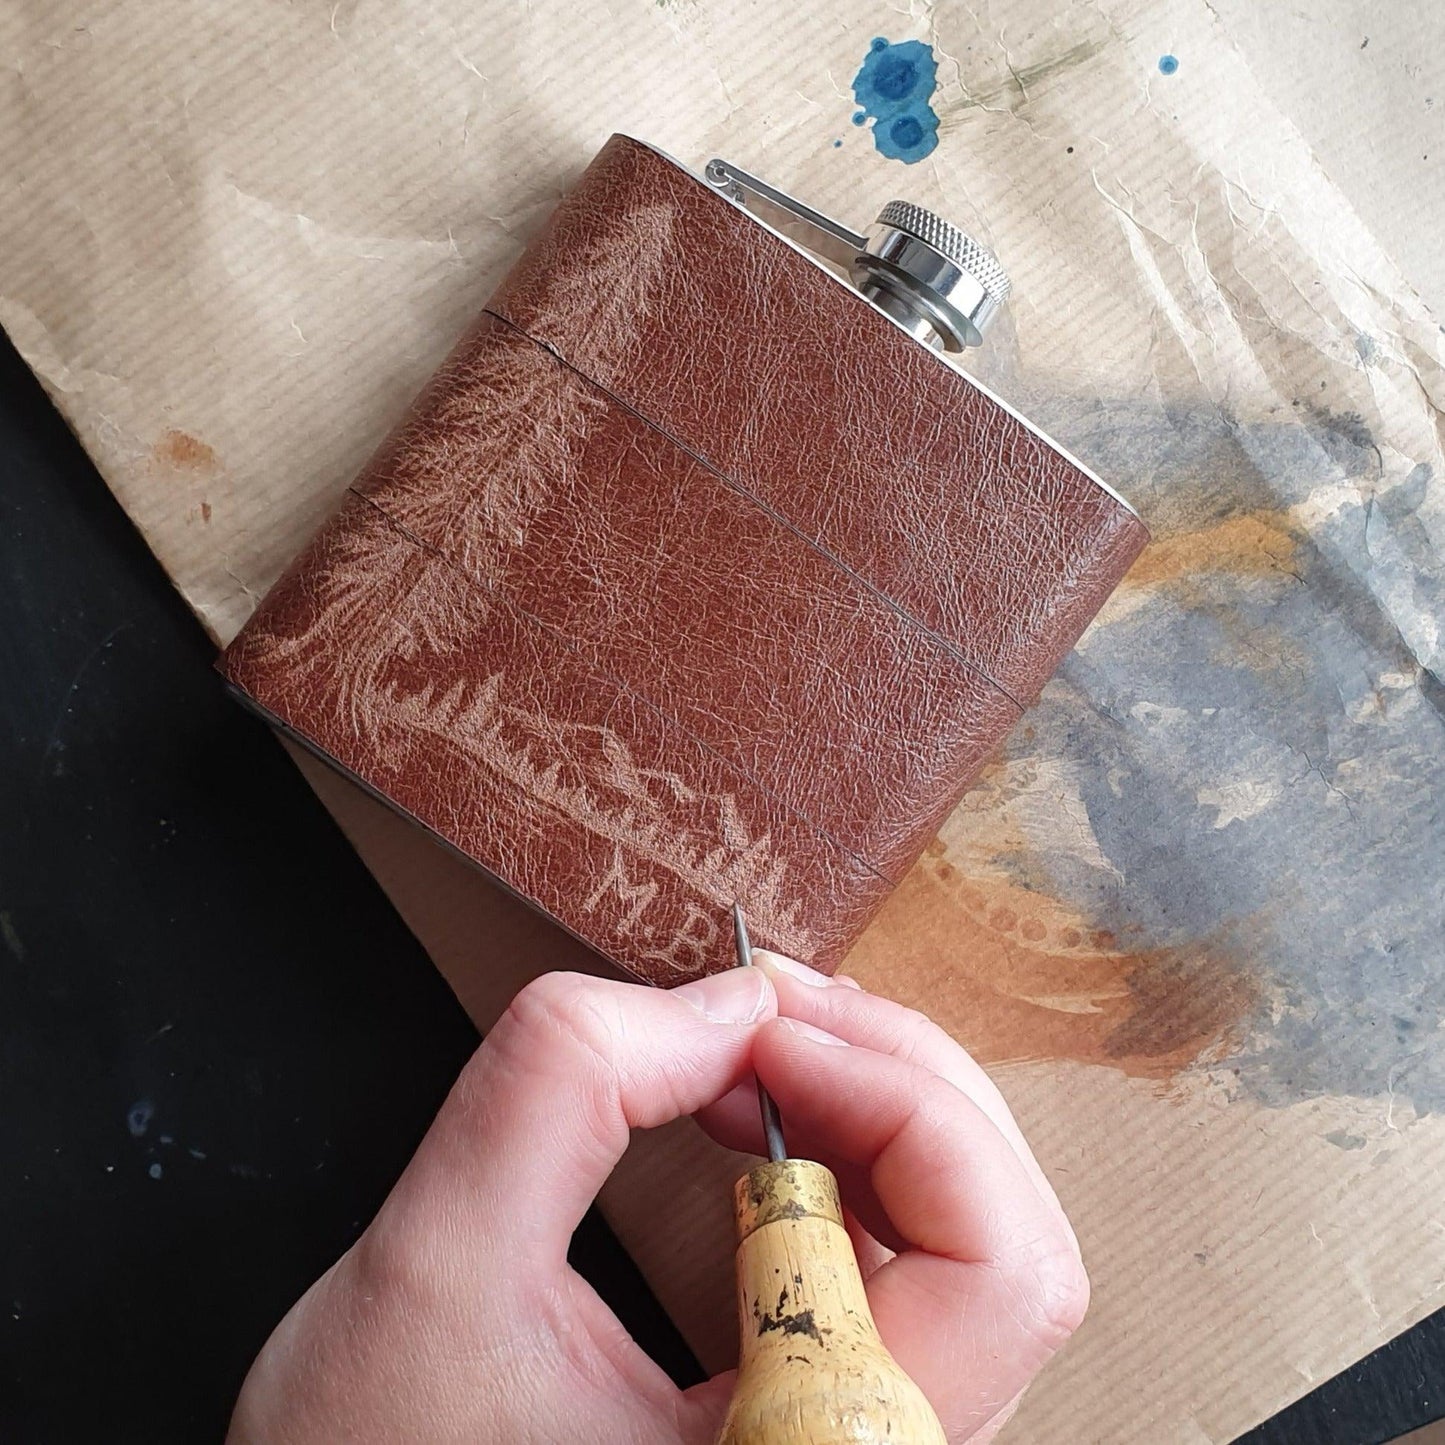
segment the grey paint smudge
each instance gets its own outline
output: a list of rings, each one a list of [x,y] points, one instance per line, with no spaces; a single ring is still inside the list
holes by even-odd
[[[1226,1059],[1211,1064],[1235,1089],[1273,1106],[1325,1095],[1407,1099],[1421,1114],[1445,1105],[1445,853],[1445,694],[1436,628],[1445,611],[1445,573],[1437,553],[1443,501],[1429,465],[1387,467],[1365,421],[1308,403],[1248,423],[1216,410],[1163,410],[1145,401],[1102,403],[1026,398],[1023,409],[1139,505],[1157,538],[1137,570],[1150,581],[1129,585],[1062,669],[1009,747],[1012,757],[1062,757],[1076,778],[1107,869],[1041,840],[1014,862],[1018,881],[1069,902],[1141,951],[1226,938],[1259,979],[1262,1003]],[[1308,532],[1288,511],[1333,488]],[[1251,538],[1270,543],[1253,556]]]
[[[1325,1141],[1345,1151],[1351,1151],[1364,1148],[1368,1142],[1365,1137],[1350,1133],[1343,1129],[1336,1129],[1323,1134]]]

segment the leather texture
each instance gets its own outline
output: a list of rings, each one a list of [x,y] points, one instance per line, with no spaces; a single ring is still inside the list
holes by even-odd
[[[614,137],[504,281],[489,306],[715,468],[990,678],[1022,706],[1031,703],[1148,539],[1139,519],[1036,432],[788,244],[752,223],[720,195],[634,140]]]
[[[730,905],[743,903],[755,941],[833,969],[1147,540],[1139,520],[1044,439],[818,267],[655,151],[614,136],[357,482],[344,506],[270,594],[222,660],[223,671],[256,705],[618,963],[652,982],[673,983],[732,964]]]

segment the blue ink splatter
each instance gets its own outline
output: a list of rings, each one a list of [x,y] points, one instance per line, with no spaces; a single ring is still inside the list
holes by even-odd
[[[1160,73],[1166,76],[1171,76],[1179,70],[1179,59],[1172,54],[1164,54],[1159,58],[1158,65]]]
[[[833,148],[841,148],[843,143],[841,139],[835,139],[833,142]]]
[[[931,47],[915,39],[893,44],[881,36],[871,41],[870,50],[853,82],[853,94],[862,109],[852,117],[855,124],[862,125],[870,115],[874,120],[873,134],[876,148],[883,156],[914,164],[936,149],[939,119],[929,103],[936,86],[937,66]]]

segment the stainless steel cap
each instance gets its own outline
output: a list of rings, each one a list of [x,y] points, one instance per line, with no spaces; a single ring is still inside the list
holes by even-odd
[[[923,343],[955,352],[981,343],[984,331],[1008,298],[1010,279],[992,252],[932,212],[911,203],[894,200],[883,208],[868,235],[866,247],[853,258],[849,274],[859,290]]]

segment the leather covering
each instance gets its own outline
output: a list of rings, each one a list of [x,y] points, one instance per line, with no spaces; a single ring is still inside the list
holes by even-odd
[[[1148,535],[1130,510],[1032,429],[807,258],[654,150],[614,136],[500,287],[488,307],[354,485],[346,503],[277,585],[222,659],[222,670],[255,704],[627,970],[665,985],[733,964],[729,907],[740,900],[756,941],[832,970],[1123,575]]]

